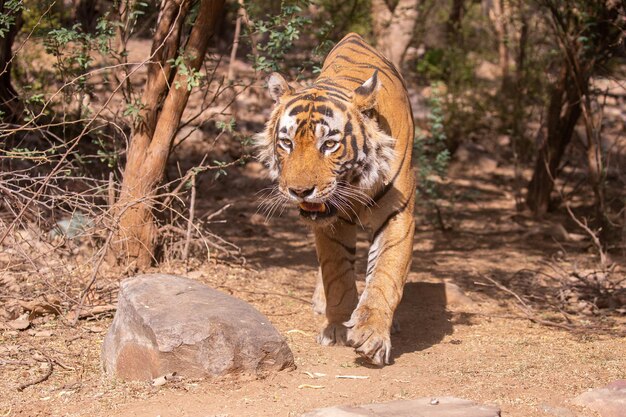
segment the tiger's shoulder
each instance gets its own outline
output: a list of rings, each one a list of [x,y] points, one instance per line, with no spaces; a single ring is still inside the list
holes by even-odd
[[[397,89],[406,90],[402,76],[394,65],[378,51],[370,45],[359,35],[355,33],[349,33],[338,42],[327,56],[326,58],[319,78],[332,78],[339,79],[347,83],[351,83],[355,85],[360,85],[370,77],[373,71],[378,71],[382,82],[387,84],[392,83]]]

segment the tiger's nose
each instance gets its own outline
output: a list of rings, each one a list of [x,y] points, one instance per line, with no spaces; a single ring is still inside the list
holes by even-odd
[[[298,199],[307,199],[305,198],[310,197],[314,194],[315,190],[315,186],[311,188],[289,188],[288,190],[290,194],[290,195]]]

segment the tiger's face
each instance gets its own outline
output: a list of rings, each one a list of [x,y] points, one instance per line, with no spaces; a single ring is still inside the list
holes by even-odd
[[[313,224],[322,226],[333,222],[339,213],[344,213],[349,219],[355,202],[366,204],[371,201],[368,191],[386,178],[393,155],[393,139],[383,133],[372,116],[378,85],[377,73],[354,91],[343,91],[335,88],[332,92],[314,85],[297,92],[293,91],[279,74],[272,74],[268,81],[270,92],[276,103],[270,119],[259,141],[260,157],[268,167],[282,199],[297,206],[303,219]]]

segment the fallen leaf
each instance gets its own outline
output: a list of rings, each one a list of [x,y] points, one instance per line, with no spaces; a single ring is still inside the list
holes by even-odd
[[[101,326],[85,326],[84,328],[90,332],[93,333],[101,333],[105,331],[105,328]]]
[[[10,275],[6,275],[1,278],[0,279],[0,286],[3,286],[8,293],[13,294],[19,294],[20,290],[20,287],[17,282],[17,278],[14,276]]]
[[[17,300],[22,308],[30,312],[29,318],[32,319],[38,316],[46,314],[52,314],[56,315],[60,313],[60,308],[61,300],[57,296],[53,295],[44,295],[32,300],[28,301],[24,300]]]
[[[116,310],[116,305],[110,304],[94,306],[89,307],[83,306],[80,310],[80,312],[77,311],[77,308],[75,308],[66,315],[66,319],[71,322],[74,322],[76,319],[77,314],[79,319],[81,319],[89,317],[96,316],[100,314],[111,312]]]
[[[10,328],[17,330],[23,330],[27,329],[30,325],[30,322],[28,318],[28,314],[24,314],[18,318],[7,323]]]
[[[336,375],[335,377],[339,379],[369,379],[369,376],[353,375]]]
[[[15,320],[20,316],[23,309],[19,303],[17,299],[11,299],[7,300],[3,307],[5,307],[0,312],[6,320]]]
[[[320,378],[326,376],[326,374],[322,373],[312,372],[306,371],[302,372],[307,375],[311,378],[315,379]]]

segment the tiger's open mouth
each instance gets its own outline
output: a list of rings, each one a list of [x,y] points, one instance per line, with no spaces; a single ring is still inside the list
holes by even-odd
[[[336,209],[332,206],[325,203],[317,203],[301,202],[299,205],[300,211],[300,215],[305,218],[312,220],[317,220],[332,217],[336,214]]]

